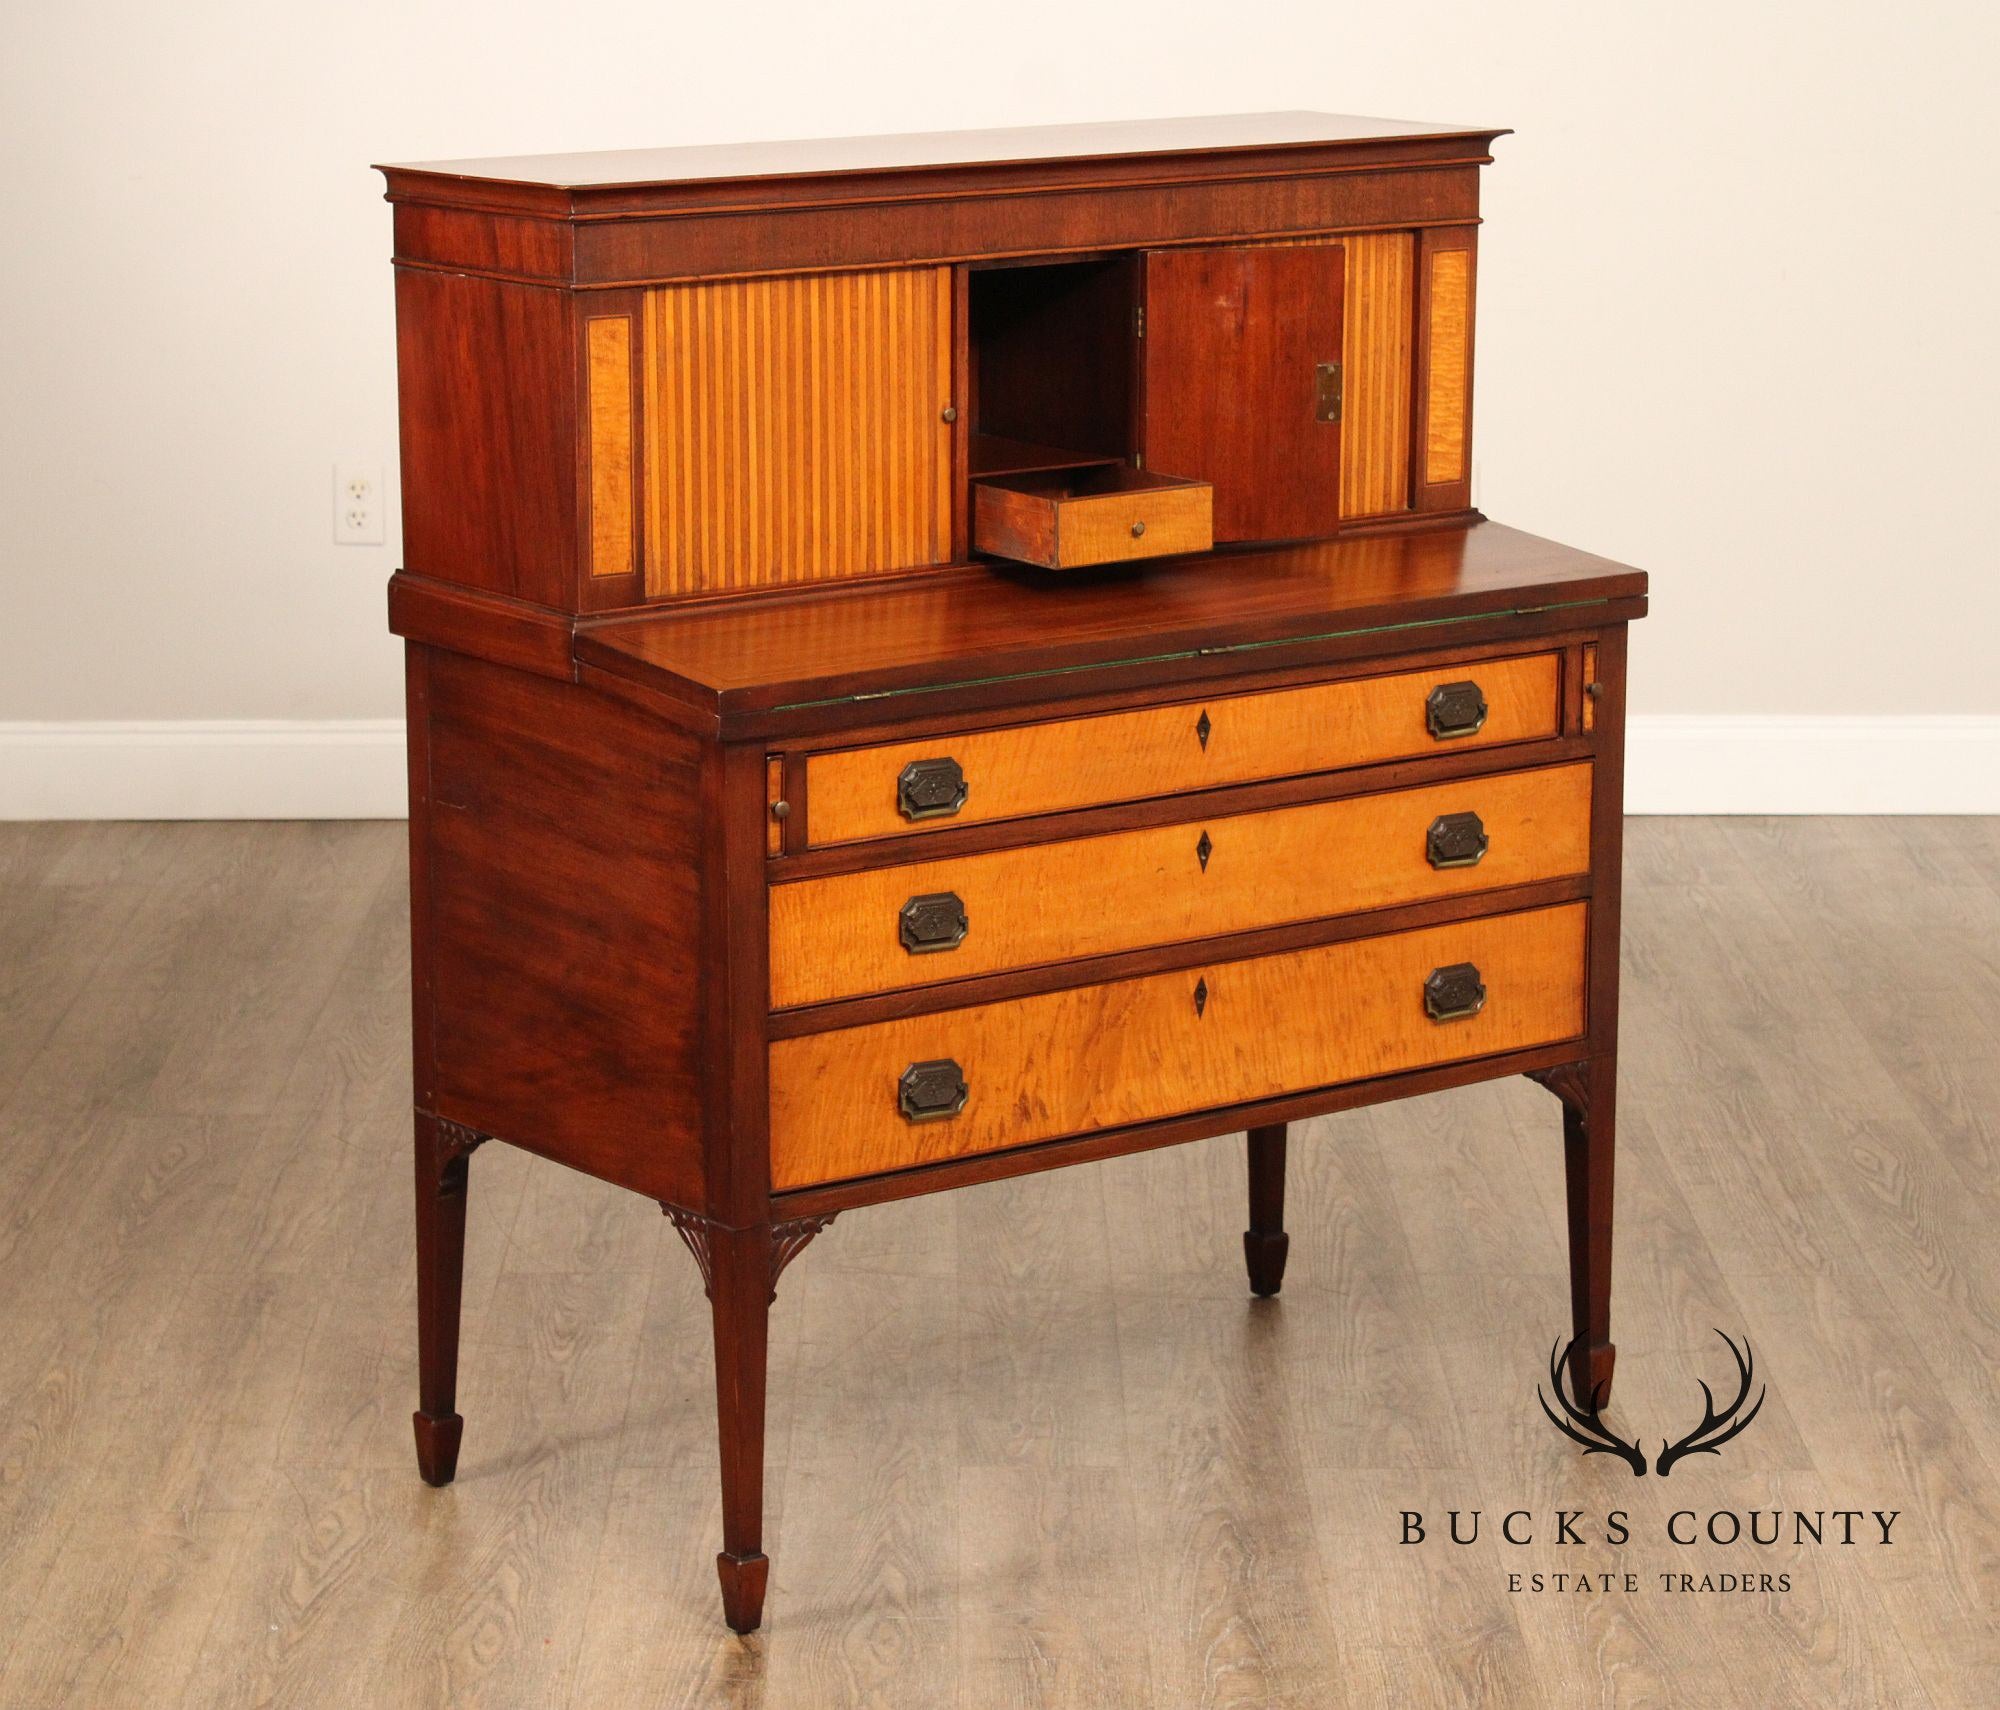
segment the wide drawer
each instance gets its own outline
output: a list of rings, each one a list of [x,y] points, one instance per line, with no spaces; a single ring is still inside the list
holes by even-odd
[[[1212,546],[1212,487],[1206,482],[1136,470],[1121,464],[991,477],[974,482],[972,545],[978,550],[1056,570],[1209,550]]]
[[[1581,874],[1589,865],[1591,766],[1580,763],[1327,802],[1206,819],[774,885],[769,900],[771,1001],[782,1008],[1400,904]]]
[[[1272,1097],[1373,1076],[1575,1038],[1584,1031],[1586,907],[1574,903],[774,1041],[769,1054],[772,1183],[780,1191]]]
[[[1559,728],[1558,655],[1543,653],[1165,705],[813,755],[807,761],[808,841],[821,846],[1419,756],[1552,737]]]

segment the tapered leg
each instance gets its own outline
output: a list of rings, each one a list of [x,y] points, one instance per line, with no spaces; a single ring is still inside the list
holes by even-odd
[[[1283,1228],[1287,1139],[1287,1127],[1283,1123],[1248,1130],[1249,1227],[1244,1234],[1244,1247],[1251,1289],[1259,1297],[1274,1296],[1280,1289],[1288,1252],[1288,1236]]]
[[[769,1309],[773,1298],[775,1245],[771,1228],[767,1226],[735,1231],[712,1227],[708,1231],[723,1500],[723,1548],[717,1558],[726,1622],[737,1633],[751,1633],[760,1623],[770,1563],[761,1546]]]
[[[1612,1251],[1616,1096],[1616,1059],[1605,1054],[1540,1077],[1563,1103],[1572,1322],[1571,1384],[1580,1404],[1603,1406],[1609,1402],[1616,1354],[1609,1328]]]
[[[454,1477],[464,1422],[455,1409],[469,1156],[484,1137],[420,1113],[415,1122],[415,1185],[420,1406],[412,1417],[421,1477],[434,1487],[450,1483]]]
[[[834,1220],[830,1213],[737,1230],[727,1229],[696,1213],[664,1202],[662,1207],[699,1265],[712,1308],[723,1503],[723,1548],[717,1559],[727,1624],[739,1634],[754,1631],[760,1624],[770,1565],[761,1545],[768,1321],[779,1275],[806,1245]]]

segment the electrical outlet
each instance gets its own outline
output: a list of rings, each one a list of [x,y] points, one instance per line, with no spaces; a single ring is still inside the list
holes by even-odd
[[[333,494],[333,538],[336,544],[379,545],[385,542],[384,490],[381,465],[358,460],[343,460],[335,464]]]

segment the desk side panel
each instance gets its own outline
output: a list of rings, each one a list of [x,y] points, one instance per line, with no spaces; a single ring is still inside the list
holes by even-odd
[[[578,520],[576,408],[577,368],[570,297],[558,289],[399,268],[396,281],[404,567],[410,572],[542,605],[574,610]]]
[[[417,987],[429,1002],[436,1113],[652,1197],[695,1208],[702,1204],[699,1030],[699,743],[634,708],[578,687],[436,649],[420,649],[427,687],[421,743],[428,763],[412,781],[413,836],[429,897],[419,916]]]

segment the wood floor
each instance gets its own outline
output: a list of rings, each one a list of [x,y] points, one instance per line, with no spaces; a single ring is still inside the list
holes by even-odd
[[[1749,1337],[1769,1399],[1740,1439],[1659,1479],[1566,1444],[1539,1414],[1534,1385],[1565,1322],[1558,1106],[1524,1081],[1295,1129],[1289,1279],[1279,1300],[1253,1303],[1243,1286],[1241,1137],[844,1216],[787,1272],[774,1317],[768,1625],[745,1641],[722,1627],[712,1560],[720,1533],[706,1313],[693,1262],[650,1204],[493,1145],[473,1159],[459,1483],[431,1492],[415,1475],[402,829],[388,825],[0,827],[0,1706],[148,1706],[918,1706],[1993,1706],[2000,1692],[2000,821],[1635,821],[1629,833],[1615,1421],[1649,1441],[1686,1432],[1730,1366],[1714,1328]],[[1665,1541],[1673,1511],[1864,1510],[1853,1545],[1754,1547]],[[1637,1590],[1510,1592],[1509,1574],[1635,1574]],[[1666,1591],[1660,1575],[1790,1574],[1789,1591]],[[1448,1543],[1450,1509],[1483,1514],[1475,1545]],[[1532,1544],[1503,1544],[1500,1517],[1529,1510]],[[1580,1545],[1556,1543],[1556,1509],[1582,1512]],[[1425,1514],[1426,1543],[1400,1544],[1404,1509]]]

